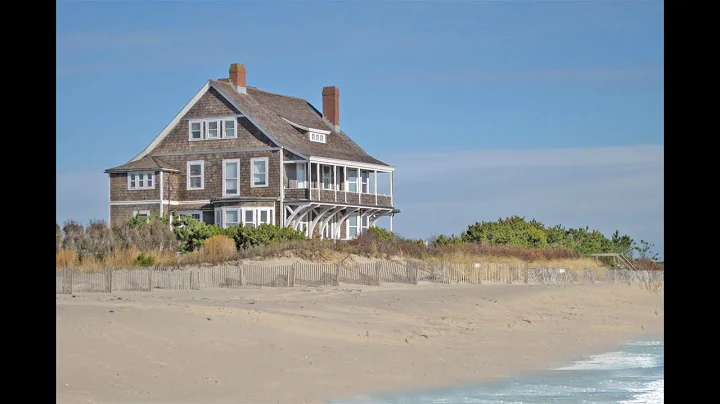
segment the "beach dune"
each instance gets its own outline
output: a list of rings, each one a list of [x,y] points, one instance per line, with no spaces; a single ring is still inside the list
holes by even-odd
[[[622,284],[597,284],[577,285],[390,285],[378,287],[345,285],[333,288],[268,288],[260,290],[207,289],[196,291],[119,292],[108,294],[58,295],[56,303],[56,335],[57,403],[322,403],[327,399],[470,383],[556,366],[583,355],[600,352],[634,337],[663,333],[664,294]]]

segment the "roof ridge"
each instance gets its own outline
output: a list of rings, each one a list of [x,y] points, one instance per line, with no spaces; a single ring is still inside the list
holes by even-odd
[[[268,91],[252,86],[247,86],[247,88],[251,88],[257,91],[258,91],[273,95],[280,96],[288,98],[292,98],[307,102],[309,103],[306,99],[301,97],[283,94]]]

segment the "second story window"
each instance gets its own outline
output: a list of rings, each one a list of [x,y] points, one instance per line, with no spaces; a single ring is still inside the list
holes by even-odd
[[[357,174],[358,170],[356,169],[347,169],[347,188],[348,192],[358,192],[358,181]]]
[[[131,190],[154,189],[154,172],[129,172],[128,175],[128,189]]]
[[[204,161],[187,161],[187,190],[200,190],[204,189]]]
[[[330,166],[323,166],[322,168],[323,178],[322,176],[323,185],[323,189],[329,190],[333,189],[332,172],[332,167]]]
[[[239,159],[223,159],[223,196],[235,196],[239,195]]]
[[[237,138],[237,122],[235,117],[230,117],[228,118],[194,119],[189,121],[189,140],[193,141],[202,140]]]
[[[251,187],[268,187],[268,157],[260,157],[258,158],[251,158]]]

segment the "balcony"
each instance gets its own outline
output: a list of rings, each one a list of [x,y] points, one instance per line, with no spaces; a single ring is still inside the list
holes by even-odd
[[[386,172],[355,167],[322,164],[310,162],[286,162],[284,176],[284,200],[293,200],[368,206],[393,207],[392,186],[392,170]]]

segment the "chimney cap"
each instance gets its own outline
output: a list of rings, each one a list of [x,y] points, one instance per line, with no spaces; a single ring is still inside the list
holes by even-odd
[[[323,87],[322,95],[334,95],[338,93],[339,93],[339,87],[335,86],[325,86],[327,87]]]

